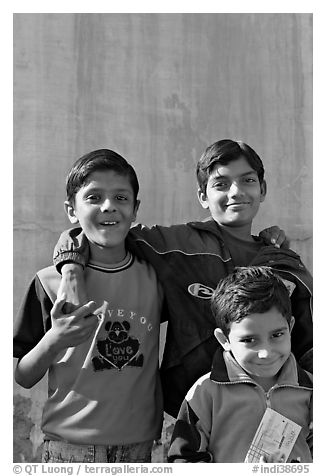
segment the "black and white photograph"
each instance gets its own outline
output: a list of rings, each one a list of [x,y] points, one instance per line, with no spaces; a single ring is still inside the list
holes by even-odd
[[[170,474],[188,471],[173,463],[241,463],[238,471],[261,472],[268,468],[309,472],[313,462],[313,281],[313,41],[315,14],[308,4],[304,9],[209,12],[177,11],[54,11],[12,12],[13,164],[13,441],[13,468],[60,468],[68,474],[87,474],[86,468],[108,468],[160,468]]]

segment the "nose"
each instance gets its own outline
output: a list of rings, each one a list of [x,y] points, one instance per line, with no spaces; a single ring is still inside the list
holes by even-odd
[[[240,184],[238,182],[234,181],[230,186],[229,193],[231,196],[238,196],[243,194],[242,188]]]
[[[115,211],[116,208],[114,204],[114,201],[107,197],[108,198],[104,199],[101,205],[101,210],[102,212],[111,211],[109,212]]]
[[[258,357],[262,359],[267,358],[269,356],[270,352],[271,351],[267,348],[263,348],[265,349],[260,349],[258,352]]]

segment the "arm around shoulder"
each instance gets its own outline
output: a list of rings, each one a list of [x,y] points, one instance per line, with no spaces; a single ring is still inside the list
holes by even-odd
[[[53,259],[54,264],[60,273],[62,267],[65,263],[70,262],[78,264],[84,267],[86,262],[88,261],[89,252],[89,248],[88,241],[85,235],[80,227],[79,227],[66,230],[61,234],[57,243],[54,250]]]

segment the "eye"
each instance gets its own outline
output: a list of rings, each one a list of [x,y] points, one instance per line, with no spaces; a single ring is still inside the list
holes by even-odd
[[[247,344],[253,344],[255,342],[255,338],[251,337],[246,338],[241,339],[240,343],[241,342]]]
[[[284,332],[282,331],[280,331],[275,333],[271,336],[274,338],[279,338],[283,336],[284,334]]]
[[[101,197],[99,196],[101,195],[95,194],[90,194],[86,196],[86,200],[91,202],[95,202],[99,201]]]
[[[127,197],[123,195],[117,195],[116,198],[118,201],[124,201],[128,200],[128,197]]]
[[[214,188],[221,189],[226,188],[228,185],[228,183],[224,181],[225,182],[221,181],[218,181],[220,182],[215,182],[213,186]]]
[[[257,181],[257,179],[252,177],[249,177],[245,179],[245,182],[248,183],[256,183]]]

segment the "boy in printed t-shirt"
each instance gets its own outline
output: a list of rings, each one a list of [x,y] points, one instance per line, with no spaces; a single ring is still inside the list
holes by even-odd
[[[293,353],[303,368],[312,372],[312,278],[296,253],[283,247],[276,247],[252,234],[252,224],[261,204],[265,200],[267,189],[262,160],[254,150],[244,142],[225,139],[214,143],[204,151],[197,164],[198,197],[202,206],[209,211],[210,217],[202,222],[195,221],[170,227],[157,225],[150,228],[141,225],[133,226],[128,236],[128,245],[133,252],[149,261],[155,269],[164,289],[168,314],[168,327],[161,372],[165,411],[175,417],[187,392],[198,378],[209,371],[216,346],[214,335],[215,321],[210,308],[210,298],[219,280],[226,276],[237,266],[267,265],[275,268],[292,289],[291,297],[293,313],[296,321],[292,334]],[[62,288],[66,293],[68,302],[79,305],[87,301],[83,283],[83,267],[88,259],[88,242],[81,230],[74,229],[62,234],[55,250],[54,263],[62,273]]]
[[[160,437],[163,415],[162,397],[158,368],[159,333],[162,302],[162,292],[153,269],[148,263],[137,258],[126,247],[125,240],[132,222],[136,219],[139,202],[137,198],[139,186],[134,169],[120,155],[110,150],[104,149],[88,153],[76,161],[69,173],[66,184],[67,198],[65,209],[71,223],[80,225],[89,243],[89,260],[85,270],[85,281],[87,293],[92,300],[73,313],[63,315],[65,295],[57,296],[61,278],[54,266],[43,269],[37,273],[29,288],[15,323],[14,340],[14,355],[19,358],[15,374],[16,381],[25,388],[33,387],[48,370],[49,396],[43,411],[42,427],[45,437],[42,462],[150,462],[153,440]]]
[[[220,281],[212,297],[211,304],[217,327],[214,333],[220,345],[213,360],[212,370],[197,381],[189,391],[181,407],[175,426],[168,455],[168,461],[181,463],[198,462],[228,463],[245,461],[252,441],[266,409],[271,409],[292,422],[285,422],[289,427],[293,422],[301,427],[300,431],[288,458],[289,462],[312,462],[312,375],[300,368],[291,352],[291,333],[294,323],[288,290],[276,273],[267,267],[240,267],[224,279]],[[285,451],[288,445],[282,446],[282,440],[288,442],[286,434],[280,434],[276,422],[272,431],[270,422],[265,437],[267,447],[263,445],[264,437],[259,439],[251,450],[254,461],[285,462]],[[276,447],[271,446],[273,439],[277,441]]]

